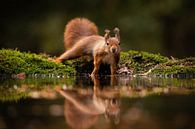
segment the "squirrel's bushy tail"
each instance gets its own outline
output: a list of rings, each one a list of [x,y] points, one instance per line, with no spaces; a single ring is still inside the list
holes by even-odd
[[[70,49],[77,41],[86,36],[96,35],[98,34],[98,30],[95,24],[87,19],[85,18],[76,18],[72,20],[66,25],[66,28],[64,34],[64,44],[66,49]]]

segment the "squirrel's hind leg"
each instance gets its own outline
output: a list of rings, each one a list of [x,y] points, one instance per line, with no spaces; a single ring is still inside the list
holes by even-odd
[[[72,49],[74,48],[70,49],[65,52],[61,55],[55,60],[56,63],[60,63],[66,60],[74,59],[80,57],[82,55],[80,51],[76,49]]]

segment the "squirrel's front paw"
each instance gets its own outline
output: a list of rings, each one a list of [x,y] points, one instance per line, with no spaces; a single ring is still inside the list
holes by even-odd
[[[93,78],[98,76],[98,74],[94,72],[92,72],[90,76],[91,77]]]
[[[61,63],[62,61],[62,59],[57,58],[53,61],[56,63]]]

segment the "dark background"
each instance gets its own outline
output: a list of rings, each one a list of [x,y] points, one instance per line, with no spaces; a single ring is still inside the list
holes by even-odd
[[[0,2],[0,44],[1,48],[17,48],[23,51],[29,51],[39,53],[45,53],[53,55],[58,55],[64,51],[63,42],[64,25],[71,19],[75,17],[86,17],[95,22],[99,29],[99,33],[103,36],[105,28],[112,29],[117,25],[121,31],[121,41],[122,50],[126,51],[131,49],[135,50],[139,50],[163,54],[163,55],[179,57],[194,56],[195,46],[195,0],[5,0]]]

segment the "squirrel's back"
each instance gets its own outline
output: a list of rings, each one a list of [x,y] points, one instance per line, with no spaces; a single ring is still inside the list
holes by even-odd
[[[66,49],[70,49],[76,42],[82,38],[87,36],[96,35],[98,34],[98,30],[95,24],[87,19],[85,18],[76,18],[72,20],[66,25],[66,26],[64,34],[64,44]]]

